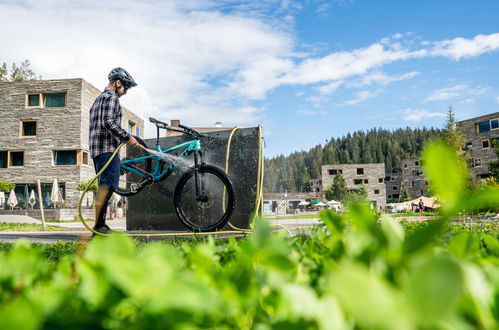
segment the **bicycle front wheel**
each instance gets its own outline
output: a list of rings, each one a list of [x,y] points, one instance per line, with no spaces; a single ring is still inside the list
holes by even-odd
[[[207,165],[202,165],[197,173],[198,189],[196,189],[196,172],[193,167],[181,177],[175,188],[174,195],[174,203],[176,212],[179,218],[186,227],[193,231],[199,231],[204,232],[213,231],[222,228],[228,221],[234,210],[234,190],[231,182],[225,172],[215,166]]]

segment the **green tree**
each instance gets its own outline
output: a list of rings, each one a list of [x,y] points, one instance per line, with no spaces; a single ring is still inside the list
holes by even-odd
[[[411,197],[407,187],[403,185],[400,197],[400,201],[403,202],[410,201],[411,199]]]
[[[3,192],[9,192],[13,190],[15,188],[15,184],[11,182],[4,180],[1,177],[0,179],[0,191]]]
[[[21,81],[38,80],[43,78],[37,75],[31,68],[31,65],[28,59],[26,59],[19,65],[12,63],[10,71],[8,68],[6,63],[4,62],[0,69],[0,82],[13,81]]]
[[[443,134],[442,132],[442,137],[445,143],[452,148],[452,149],[456,154],[459,158],[463,159],[463,149],[465,145],[465,138],[461,128],[458,124],[457,119],[456,121],[455,113],[452,106],[449,104],[446,120],[444,127]]]
[[[494,177],[495,181],[499,182],[499,160],[494,162],[489,162],[489,170],[491,174],[492,177]],[[495,140],[494,142],[493,140],[493,145],[495,148],[496,155],[499,157],[499,140]]]
[[[345,181],[341,173],[338,173],[334,178],[333,182],[326,191],[325,194],[326,199],[330,200],[343,201],[348,193],[348,192]]]
[[[76,188],[77,188],[78,191],[83,191],[89,186],[88,192],[89,191],[96,193],[98,189],[98,187],[97,180],[93,180],[95,181],[90,185],[90,183],[92,179],[88,180],[90,181],[82,182],[78,183]]]

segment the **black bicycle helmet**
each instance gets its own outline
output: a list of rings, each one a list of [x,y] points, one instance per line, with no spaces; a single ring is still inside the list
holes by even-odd
[[[118,67],[111,70],[108,76],[109,82],[113,82],[117,80],[120,80],[127,89],[137,86],[137,84],[129,73],[124,69],[120,67]]]

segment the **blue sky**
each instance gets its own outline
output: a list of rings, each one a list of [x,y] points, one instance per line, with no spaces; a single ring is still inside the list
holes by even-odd
[[[499,1],[366,1],[354,0],[266,1],[196,0],[172,1],[107,1],[105,6],[99,1],[0,1],[0,42],[3,46],[0,61],[9,63],[29,58],[34,69],[46,79],[82,77],[99,88],[105,87],[107,73],[114,66],[124,66],[140,84],[122,99],[122,103],[145,118],[152,116],[165,120],[177,119],[190,126],[211,126],[218,120],[225,126],[264,126],[267,157],[308,149],[333,137],[340,137],[350,132],[380,127],[391,129],[402,127],[442,127],[448,106],[452,105],[459,120],[499,111]],[[145,137],[154,135],[153,127],[147,124]]]

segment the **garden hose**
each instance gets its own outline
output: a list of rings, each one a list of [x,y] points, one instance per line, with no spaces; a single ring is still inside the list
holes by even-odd
[[[229,231],[201,232],[171,233],[157,233],[145,234],[141,233],[133,234],[129,233],[125,235],[136,237],[157,237],[161,236],[165,237],[170,236],[195,236],[221,234],[232,234],[236,233],[243,234],[251,233],[251,230],[238,228],[228,222],[228,225],[235,230]],[[263,152],[261,126],[258,126],[258,133],[259,145],[258,160],[257,183],[257,191],[256,196],[255,209],[251,225],[252,227],[257,215],[258,209],[263,197]],[[107,236],[110,234],[101,233],[88,226],[83,217],[81,211],[81,206],[85,196],[91,186],[109,165],[119,151],[126,143],[121,143],[113,153],[110,158],[104,166],[88,184],[85,188],[80,198],[78,205],[78,215],[79,219],[88,230],[97,235]],[[235,126],[231,133],[228,142],[226,158],[226,173],[228,170],[228,166],[230,145],[233,134],[240,128]],[[278,225],[278,226],[287,230],[290,235],[292,234],[286,226]],[[145,149],[142,145],[138,145],[138,147]]]

